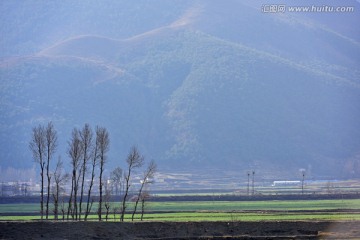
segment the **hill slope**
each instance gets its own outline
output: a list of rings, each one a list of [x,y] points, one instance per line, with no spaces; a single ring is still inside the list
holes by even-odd
[[[34,39],[33,47],[21,50],[22,41],[12,43],[8,42],[13,31],[0,30],[7,35],[4,41],[12,46],[6,51],[0,66],[1,88],[1,145],[0,157],[2,166],[31,166],[30,156],[27,147],[32,126],[40,122],[53,121],[59,132],[59,154],[65,155],[66,142],[73,127],[80,127],[87,122],[93,126],[97,124],[108,127],[112,141],[109,163],[110,167],[121,164],[130,146],[136,143],[147,157],[156,159],[162,169],[183,167],[191,171],[202,168],[241,169],[258,169],[268,176],[277,171],[293,176],[303,167],[313,174],[337,176],[358,176],[360,137],[360,95],[359,80],[360,46],[355,30],[339,31],[339,26],[327,22],[327,26],[320,20],[305,14],[263,14],[258,7],[251,2],[228,1],[219,5],[220,1],[175,2],[170,8],[165,1],[157,2],[158,9],[142,1],[129,5],[129,12],[125,11],[116,19],[135,27],[114,35],[116,26],[110,24],[106,29],[90,26],[87,20],[97,15],[88,9],[95,9],[90,0],[76,7],[89,7],[79,12],[78,24],[89,30],[80,31],[72,25],[61,37],[50,33],[51,38],[59,40],[40,44]],[[73,3],[64,2],[55,17],[64,17],[65,13],[75,18],[71,11],[67,12]],[[347,26],[360,16],[355,12],[350,16],[337,16]],[[144,22],[142,18],[151,15],[162,17]],[[27,56],[4,57],[13,54],[33,53]],[[31,10],[21,6],[15,6],[24,10],[23,17]],[[36,6],[37,12],[45,12],[46,7]],[[134,10],[140,18],[127,15]],[[2,9],[11,7],[11,3],[5,2]],[[99,12],[106,13],[112,10],[100,8]],[[18,10],[3,17],[20,14]],[[40,21],[32,19],[31,26]],[[60,29],[61,23],[51,29]],[[102,23],[111,22],[105,18]]]

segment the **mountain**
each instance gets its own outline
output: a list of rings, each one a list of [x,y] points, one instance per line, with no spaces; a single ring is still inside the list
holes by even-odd
[[[201,1],[110,1],[99,2],[90,0],[77,3],[72,1],[51,2],[44,4],[32,1],[16,2],[3,0],[0,4],[1,13],[0,112],[0,166],[28,168],[33,164],[28,146],[32,127],[40,123],[53,122],[59,134],[59,153],[65,160],[67,144],[72,128],[80,128],[86,123],[104,126],[110,131],[111,145],[109,155],[109,168],[122,164],[131,145],[136,144],[146,157],[157,161],[161,169],[184,169],[193,172],[208,168],[245,171],[254,168],[264,176],[295,176],[300,168],[305,168],[310,176],[360,177],[360,86],[358,66],[360,66],[360,32],[355,23],[360,20],[359,3],[355,1],[342,1],[343,6],[355,6],[355,11],[347,13],[263,13],[261,4],[251,1],[221,0]],[[336,1],[318,1],[318,5],[325,4],[335,6],[340,4]],[[286,7],[300,5],[299,1],[285,1]],[[303,5],[311,2],[301,1]]]

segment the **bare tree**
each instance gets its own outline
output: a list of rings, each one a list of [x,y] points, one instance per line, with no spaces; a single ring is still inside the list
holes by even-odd
[[[115,186],[115,195],[119,195],[121,191],[121,184],[123,176],[123,171],[120,167],[116,167],[110,174],[110,178],[113,185],[114,188]]]
[[[77,221],[78,215],[77,196],[79,184],[79,179],[81,175],[81,169],[80,167],[81,163],[81,159],[83,155],[83,150],[78,130],[75,127],[72,132],[72,137],[70,142],[69,143],[68,154],[71,159],[72,173],[72,187],[70,196],[69,200],[69,204],[68,217],[69,215],[70,210],[72,210],[72,215]],[[72,200],[73,202],[73,208],[71,208],[72,206]]]
[[[102,201],[103,201],[102,197],[103,193],[102,191],[103,185],[103,181],[102,177],[104,170],[104,166],[106,162],[107,157],[107,153],[109,149],[110,142],[109,135],[106,129],[106,128],[101,127],[97,127],[96,130],[96,138],[97,144],[99,148],[99,163],[100,167],[99,180],[99,196],[98,215],[99,221],[101,221],[102,213]]]
[[[43,219],[44,211],[44,170],[46,162],[45,161],[45,157],[46,153],[45,146],[46,145],[45,140],[45,131],[43,126],[39,125],[38,127],[34,127],[32,130],[32,137],[29,144],[29,147],[32,153],[34,161],[40,165],[41,187],[41,192],[40,209],[41,219]]]
[[[46,211],[46,219],[48,219],[49,211],[50,192],[51,182],[50,166],[50,162],[56,150],[57,146],[57,133],[52,122],[49,122],[46,128],[45,133],[45,145],[47,160],[46,166],[47,184],[47,192]]]
[[[53,187],[53,191],[54,211],[54,219],[58,220],[59,210],[59,205],[60,195],[64,190],[63,186],[67,180],[69,176],[68,174],[64,174],[63,171],[63,162],[62,162],[60,157],[59,157],[54,173],[54,178],[55,186]]]
[[[85,124],[83,128],[79,133],[83,150],[83,159],[81,167],[82,176],[81,187],[80,199],[79,206],[79,220],[81,220],[82,209],[83,195],[84,195],[85,177],[88,163],[91,157],[92,145],[93,145],[92,140],[92,138],[93,134],[89,124]]]
[[[152,183],[152,178],[153,178],[157,168],[156,164],[152,159],[149,164],[146,170],[144,171],[143,176],[141,181],[141,185],[139,190],[138,195],[136,199],[135,204],[132,215],[132,221],[134,220],[134,216],[137,210],[138,203],[141,198],[144,187],[145,186],[151,183]]]
[[[133,146],[130,151],[126,160],[127,166],[127,172],[125,176],[125,186],[123,200],[122,199],[121,216],[120,221],[124,222],[124,217],[126,209],[126,202],[127,200],[130,187],[131,179],[131,175],[134,170],[141,167],[143,165],[144,161],[144,157],[140,155],[140,154],[136,146]]]
[[[91,196],[93,184],[94,184],[95,174],[96,166],[98,165],[99,155],[99,141],[97,140],[98,138],[98,133],[96,130],[96,135],[95,146],[93,146],[91,154],[91,177],[89,186],[88,191],[86,208],[85,215],[85,222],[91,210],[93,203],[94,200],[92,199],[90,204],[90,202]]]

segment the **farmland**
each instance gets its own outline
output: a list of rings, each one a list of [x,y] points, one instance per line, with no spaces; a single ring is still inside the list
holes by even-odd
[[[255,239],[262,239],[268,237],[281,237],[285,239],[308,239],[327,238],[331,239],[360,237],[360,233],[357,227],[360,221],[360,199],[326,199],[324,200],[283,200],[213,201],[151,201],[147,203],[143,222],[139,220],[139,215],[135,216],[135,221],[131,222],[130,213],[125,216],[125,222],[119,224],[119,214],[115,215],[110,211],[107,221],[98,222],[95,214],[91,215],[88,222],[61,221],[40,221],[39,203],[0,204],[0,228],[4,231],[0,232],[0,239],[24,239],[29,234],[33,238],[51,239],[55,238],[80,239],[109,239],[115,237],[122,239],[127,238],[143,239],[156,238],[160,239],[164,238],[197,239],[228,239],[246,239],[250,236]],[[120,202],[111,202],[112,207],[120,206]],[[132,202],[128,202],[128,212],[132,210]],[[191,198],[197,198],[194,194]],[[93,210],[98,206],[94,205]]]
[[[248,195],[247,183],[234,190],[226,189],[220,190],[208,189],[194,190],[183,188],[182,190],[172,191],[158,190],[153,193],[150,200],[146,203],[144,221],[234,221],[289,220],[329,220],[333,221],[342,220],[360,220],[360,197],[359,193],[360,185],[359,181],[339,181],[331,185],[326,182],[317,182],[307,183],[304,194],[299,194],[300,186],[274,186],[268,185],[255,187],[254,195]],[[25,220],[40,219],[40,209],[39,198],[35,196],[19,196],[15,197],[0,197],[0,220]],[[119,209],[121,196],[112,196],[108,221],[119,221],[117,209]],[[91,218],[96,219],[97,200],[95,197]],[[127,212],[131,214],[133,204],[130,200],[127,204]]]
[[[181,191],[155,191],[145,206],[144,218],[141,222],[139,214],[135,216],[134,222],[130,222],[134,203],[130,201],[127,204],[127,212],[124,223],[119,223],[119,212],[112,212],[120,207],[120,196],[112,196],[111,208],[107,220],[105,214],[102,222],[98,222],[95,212],[97,208],[96,199],[92,208],[93,213],[86,222],[67,220],[63,221],[60,214],[60,221],[54,221],[52,215],[48,221],[40,221],[40,206],[38,197],[2,197],[0,207],[0,228],[4,231],[0,232],[0,239],[23,239],[30,234],[33,239],[65,239],[110,239],[116,237],[122,239],[176,238],[185,239],[246,239],[250,237],[256,239],[279,237],[286,239],[316,239],[320,238],[331,239],[347,239],[360,237],[358,226],[360,222],[360,211],[359,182],[340,182],[335,188],[328,189],[325,184],[307,184],[305,194],[299,194],[299,186],[257,186],[255,195],[247,195],[246,184],[236,190],[225,189],[221,190],[204,189],[200,191],[185,189]]]
[[[360,199],[344,199],[342,200],[320,200],[256,201],[181,201],[159,202],[149,202],[146,207],[146,212],[144,218],[145,221],[228,221],[234,220],[243,221],[279,220],[360,220]],[[0,204],[0,220],[23,220],[40,219],[39,212],[39,204]],[[109,221],[118,221],[118,217],[110,212],[109,217]],[[112,202],[112,206],[120,206],[120,202]],[[129,211],[131,211],[131,204],[129,203]],[[96,209],[96,204],[93,208]]]
[[[122,223],[116,222],[77,222],[31,221],[20,221],[0,222],[0,239],[218,239],[317,239],[354,239],[359,237],[358,221],[293,221],[261,221],[257,222],[249,221],[239,221],[225,222],[221,221],[213,222],[204,221],[198,222],[134,222],[136,223],[126,222]]]

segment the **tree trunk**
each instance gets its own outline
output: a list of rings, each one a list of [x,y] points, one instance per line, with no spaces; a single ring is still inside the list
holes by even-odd
[[[95,175],[95,165],[93,165],[92,174],[92,176],[88,192],[87,201],[85,216],[85,221],[86,221],[90,211],[90,203],[91,193],[93,185],[93,183]]]
[[[69,220],[69,216],[72,209],[72,199],[73,195],[74,181],[74,174],[72,177],[71,190],[68,204],[67,219],[68,220]]]
[[[132,221],[134,221],[134,216],[136,212],[138,203],[140,199],[142,192],[143,187],[145,182],[143,182],[139,191],[135,204],[134,209],[132,215]]]
[[[75,177],[74,192],[74,204],[75,216],[75,220],[78,220],[78,205],[77,198],[79,183],[80,175],[80,173],[78,177],[76,173],[75,172]]]
[[[41,220],[43,220],[44,206],[44,169],[45,168],[41,167],[41,196],[40,205],[41,211],[40,209],[41,213]]]
[[[89,124],[86,124],[80,132],[80,136],[83,148],[83,158],[81,170],[82,174],[81,189],[80,195],[79,212],[79,220],[81,220],[82,214],[82,206],[84,191],[85,181],[85,177],[87,168],[87,164],[89,159],[89,152],[91,152],[92,144],[92,135],[93,137],[92,131]]]
[[[101,217],[102,211],[102,178],[103,168],[103,164],[100,164],[100,169],[99,184],[99,201],[98,216],[100,222],[102,217],[102,215]]]
[[[79,220],[81,220],[82,208],[83,195],[84,191],[85,174],[86,169],[85,166],[82,171],[83,171],[82,176],[81,191],[80,195],[79,210]],[[85,163],[86,162],[82,163],[85,164]]]
[[[124,222],[124,218],[126,207],[126,199],[127,201],[128,192],[130,187],[129,183],[130,177],[131,172],[129,168],[128,175],[125,179],[126,179],[126,183],[124,195],[122,203],[121,214],[121,216],[120,221]]]
[[[53,193],[54,205],[54,219],[57,220],[58,220],[58,195],[56,192],[54,195]]]
[[[51,178],[49,170],[49,162],[48,160],[47,167],[47,194],[46,209],[46,219],[48,219],[49,211],[50,194],[50,188]]]

